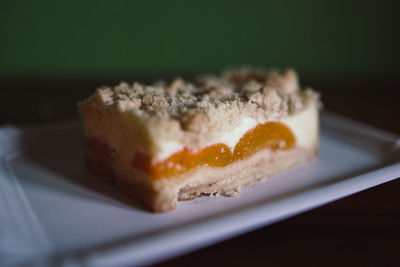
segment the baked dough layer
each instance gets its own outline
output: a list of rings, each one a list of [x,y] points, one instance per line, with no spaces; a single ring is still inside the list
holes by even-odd
[[[191,172],[169,179],[154,181],[144,173],[139,170],[129,167],[117,167],[111,163],[89,152],[86,157],[86,162],[89,169],[99,177],[116,186],[155,212],[163,212],[172,210],[176,208],[178,200],[190,200],[198,197],[219,195],[230,196],[238,196],[242,187],[264,180],[273,175],[306,162],[316,156],[318,152],[318,142],[307,148],[297,148],[287,151],[279,151],[273,152],[266,150],[261,151],[255,154],[248,159],[233,163],[223,168],[213,168],[202,166]]]

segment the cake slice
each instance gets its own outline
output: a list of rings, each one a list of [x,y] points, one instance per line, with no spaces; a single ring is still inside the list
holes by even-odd
[[[122,190],[130,194],[155,212],[162,212],[175,209],[179,200],[189,200],[197,197],[220,194],[228,196],[237,195],[241,188],[302,163],[306,162],[315,156],[318,150],[318,115],[319,95],[310,89],[301,90],[295,73],[291,69],[281,73],[243,68],[225,72],[218,76],[204,76],[192,83],[177,78],[170,83],[160,82],[150,85],[121,83],[116,87],[101,87],[91,96],[78,104],[80,113],[83,120],[86,139],[86,162],[88,169],[100,177],[113,183]]]

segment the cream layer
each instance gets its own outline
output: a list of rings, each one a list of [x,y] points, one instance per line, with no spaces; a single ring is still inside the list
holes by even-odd
[[[304,147],[308,147],[312,144],[314,144],[318,134],[318,109],[316,105],[311,104],[303,110],[293,115],[278,121],[287,126],[293,133],[296,139],[296,146]],[[236,145],[244,134],[258,125],[257,121],[255,119],[248,117],[242,117],[238,126],[234,127],[231,131],[222,133],[209,143],[206,147],[209,146],[221,143],[226,145],[233,151]],[[157,161],[161,161],[184,149],[184,145],[177,142],[170,141],[172,142],[163,142],[159,144],[160,150],[159,154],[156,157]],[[266,123],[266,121],[259,124]]]
[[[94,110],[85,113],[84,119],[85,123],[84,125],[87,138],[97,138],[104,141],[112,146],[118,152],[120,160],[130,161],[136,152],[148,153],[151,148],[147,147],[149,142],[146,130],[142,129],[139,121],[128,116],[117,113],[101,114]],[[274,120],[282,123],[288,127],[293,133],[296,139],[296,146],[305,147],[309,147],[314,143],[318,136],[318,110],[317,103],[309,103],[303,110],[280,120]],[[242,136],[249,130],[253,128],[258,124],[268,122],[257,122],[254,118],[242,116],[237,126],[228,131],[222,133],[209,141],[205,147],[220,143],[226,144],[232,151]],[[185,145],[174,140],[161,140],[153,139],[150,143],[158,148],[156,154],[151,156],[155,162],[164,160],[176,153],[184,149]]]

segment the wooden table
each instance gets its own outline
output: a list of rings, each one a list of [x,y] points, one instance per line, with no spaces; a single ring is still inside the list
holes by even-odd
[[[262,266],[311,265],[324,266],[328,265],[373,266],[397,266],[400,236],[400,178],[391,182],[376,187],[283,221],[226,241],[159,264],[161,266]],[[9,123],[24,125],[26,124],[70,118],[76,116],[75,103],[90,94],[98,84],[112,84],[114,81],[87,81],[69,82],[59,81],[36,81],[0,82],[0,98],[3,102],[0,106],[0,124]],[[396,133],[400,135],[400,84],[396,81],[382,81],[363,83],[358,80],[338,79],[329,78],[316,82],[307,82],[322,92],[322,99],[326,109]]]

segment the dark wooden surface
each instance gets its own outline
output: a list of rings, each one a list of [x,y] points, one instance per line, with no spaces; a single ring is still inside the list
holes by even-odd
[[[283,221],[223,242],[159,264],[159,266],[293,266],[299,265],[330,266],[344,265],[351,266],[396,266],[400,264],[397,256],[400,249],[400,178],[391,182],[375,187]],[[84,81],[76,82],[54,81],[24,81],[12,82],[0,82],[0,98],[3,102],[0,106],[0,124],[14,124],[21,125],[67,119],[76,117],[76,102],[90,94],[96,85],[113,83],[110,81]],[[321,91],[325,109],[356,119],[400,135],[400,87],[398,82],[381,80],[368,82],[358,80],[334,79],[330,78],[307,83]]]

